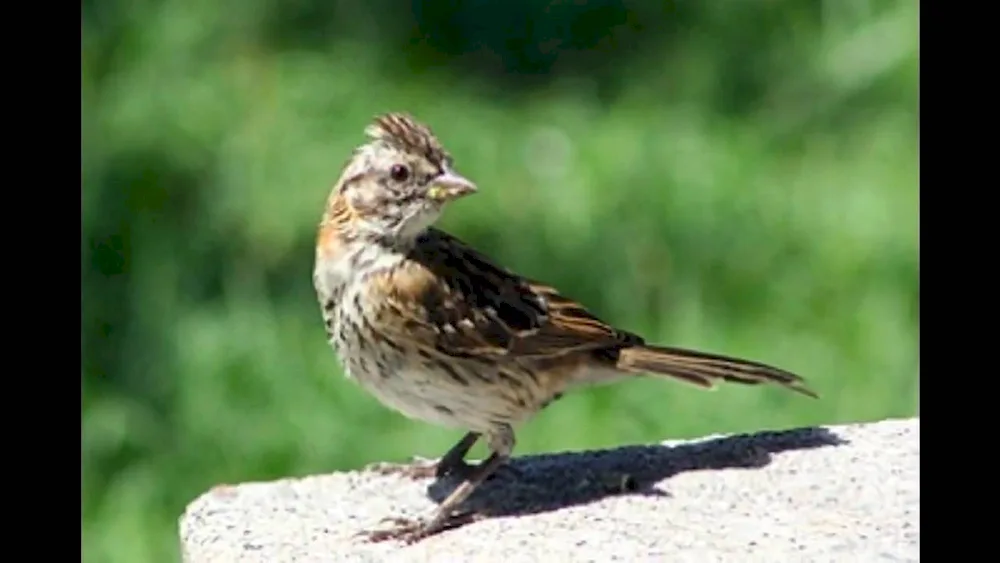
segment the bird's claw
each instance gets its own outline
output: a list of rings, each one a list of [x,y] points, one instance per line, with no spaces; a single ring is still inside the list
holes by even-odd
[[[361,531],[358,535],[367,539],[374,544],[386,541],[397,541],[410,545],[433,535],[465,525],[481,519],[482,515],[472,512],[458,512],[449,517],[442,522],[426,521],[424,520],[390,516],[382,519],[380,523],[387,526],[381,529]]]
[[[408,545],[416,542],[428,535],[428,526],[420,520],[397,517],[388,517],[382,519],[379,523],[385,527],[378,529],[361,531],[358,535],[373,543],[377,543],[394,540]]]
[[[397,463],[379,462],[365,466],[364,470],[386,476],[392,475],[417,480],[436,477],[439,470],[437,461],[416,457],[409,463]]]

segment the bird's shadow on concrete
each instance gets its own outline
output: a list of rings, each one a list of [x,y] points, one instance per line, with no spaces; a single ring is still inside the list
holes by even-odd
[[[631,446],[609,450],[537,455],[514,458],[477,489],[461,508],[462,512],[475,515],[475,519],[536,514],[590,503],[612,496],[636,495],[653,496],[671,496],[657,485],[666,479],[683,472],[706,470],[741,469],[753,470],[768,466],[774,455],[784,452],[842,445],[849,442],[824,428],[812,427],[794,430],[762,432],[750,435],[734,435],[675,445]],[[428,486],[428,497],[440,504],[460,482],[447,476]]]

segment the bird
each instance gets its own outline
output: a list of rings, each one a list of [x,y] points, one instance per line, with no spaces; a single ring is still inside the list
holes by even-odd
[[[313,280],[328,340],[340,362],[344,374],[386,406],[412,419],[464,431],[463,437],[436,462],[389,465],[385,471],[415,478],[455,476],[462,482],[425,518],[386,517],[391,527],[362,532],[372,541],[398,540],[409,544],[460,525],[469,517],[458,509],[474,490],[509,460],[515,447],[515,429],[565,393],[581,387],[649,375],[673,379],[709,390],[722,381],[751,385],[770,383],[818,399],[801,376],[763,363],[694,350],[647,343],[644,337],[606,322],[556,288],[503,267],[482,252],[436,226],[446,208],[479,192],[478,185],[457,171],[453,158],[429,127],[404,111],[377,114],[364,130],[367,139],[353,150],[328,196],[317,231]],[[486,459],[474,465],[465,462],[466,453],[481,439],[490,451]]]

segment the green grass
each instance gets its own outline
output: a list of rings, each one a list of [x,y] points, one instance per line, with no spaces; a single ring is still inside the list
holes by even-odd
[[[823,397],[818,402],[779,389],[726,386],[710,394],[672,382],[645,378],[568,395],[519,431],[517,453],[598,448],[707,434],[915,415],[918,368],[918,172],[915,9],[910,3],[883,3],[841,25],[802,23],[773,50],[748,54],[762,84],[736,111],[717,101],[729,83],[724,63],[743,39],[693,34],[673,47],[635,56],[614,73],[622,88],[610,99],[594,94],[600,80],[567,76],[523,92],[508,92],[488,79],[449,67],[404,72],[393,70],[391,49],[347,36],[313,49],[276,48],[220,16],[217,7],[177,0],[137,9],[111,40],[110,25],[85,16],[83,76],[84,142],[83,336],[84,560],[89,561],[168,561],[177,559],[176,520],[188,501],[215,484],[352,469],[371,461],[440,455],[459,435],[390,413],[342,376],[326,341],[311,286],[312,240],[326,192],[372,114],[404,109],[429,122],[482,192],[450,208],[441,224],[514,269],[559,286],[607,320],[659,342],[754,358],[801,373]]]

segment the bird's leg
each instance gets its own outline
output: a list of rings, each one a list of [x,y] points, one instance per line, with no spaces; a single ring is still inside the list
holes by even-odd
[[[485,461],[470,468],[468,476],[439,506],[429,519],[416,520],[403,518],[387,518],[396,525],[389,529],[365,532],[361,533],[374,542],[397,540],[410,544],[443,531],[457,527],[478,519],[480,515],[473,513],[455,513],[458,506],[468,498],[476,488],[508,460],[513,449],[514,437],[512,429],[507,425],[503,425],[498,432],[490,434],[489,439],[492,453]]]
[[[381,463],[369,465],[366,469],[383,475],[396,475],[413,479],[440,478],[453,474],[461,476],[466,475],[471,471],[472,467],[464,461],[464,457],[480,437],[480,433],[468,432],[438,461],[418,460],[408,464]]]
[[[462,513],[454,514],[455,509],[468,498],[478,485],[488,478],[507,458],[493,452],[487,460],[471,468],[470,476],[445,499],[428,520],[398,518],[387,518],[395,525],[388,529],[363,532],[362,534],[374,542],[397,540],[410,544],[443,531],[457,527],[476,520],[479,515],[472,513]]]
[[[479,464],[474,465],[464,461],[465,457],[481,435],[476,432],[469,432],[438,461],[434,477],[441,479],[451,475],[463,479],[468,479]],[[488,481],[499,473],[506,472],[519,478],[520,474],[512,465],[501,465],[484,478]]]
[[[469,432],[440,459],[436,465],[435,477],[442,478],[450,474],[463,475],[469,475],[472,468],[464,459],[467,454],[480,437],[480,434],[476,432]]]

